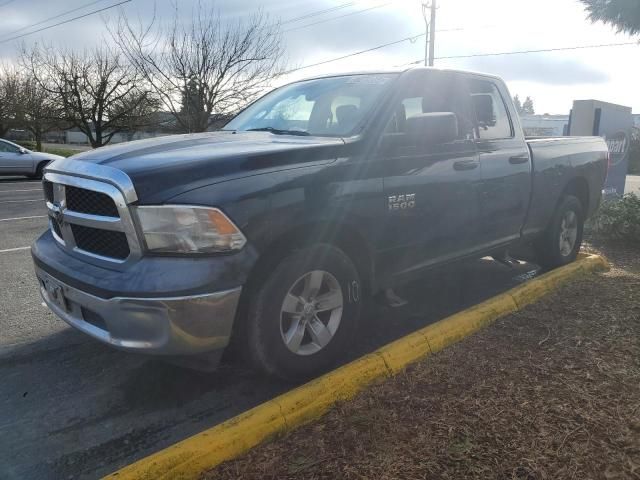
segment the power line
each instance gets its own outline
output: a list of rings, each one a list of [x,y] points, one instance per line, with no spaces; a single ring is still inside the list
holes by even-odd
[[[615,47],[621,46],[640,45],[638,42],[622,42],[618,43],[588,45],[526,50],[507,52],[495,52],[435,57],[435,59],[451,59],[480,57],[510,55],[538,53],[596,48]],[[367,49],[330,59],[289,70],[283,73],[283,75],[292,73],[301,70],[341,60],[373,51],[408,41],[415,41],[416,39],[426,35],[426,33],[422,33],[416,35],[380,45]],[[423,63],[423,59],[401,65],[406,66]],[[464,29],[450,29],[444,31],[455,31]]]
[[[329,8],[317,11],[311,12],[307,14],[297,17],[292,18],[281,22],[281,26],[282,25],[295,22],[309,18],[327,13],[331,13],[331,12],[343,9],[356,4],[356,2],[349,2]]]
[[[600,44],[576,46],[561,47],[553,48],[529,50],[505,52],[482,53],[478,54],[459,55],[436,57],[438,59],[449,59],[468,58],[477,57],[498,56],[522,54],[539,53],[547,52],[564,51],[585,49],[600,48],[635,45],[640,45],[637,41],[635,42],[625,42],[605,44]]]
[[[421,37],[426,35],[426,32],[398,40],[367,49],[356,52],[339,57],[292,69],[285,72],[282,75],[288,74],[293,72],[336,61],[362,54],[381,49],[407,41],[411,41],[412,42]],[[444,32],[459,31],[466,30],[463,28],[453,28],[451,29],[438,30],[437,32]],[[412,65],[415,62],[411,62]]]
[[[604,44],[600,44],[576,46],[559,47],[555,48],[537,49],[506,52],[496,52],[448,56],[436,57],[436,59],[459,59],[479,57],[500,56],[537,53],[578,50],[585,49],[602,48],[624,46],[629,46],[633,45],[640,46],[640,43],[636,42],[625,42]],[[400,65],[401,66],[407,66],[417,64],[422,62],[422,60],[415,61]]]
[[[358,55],[366,53],[377,50],[408,41],[413,41],[425,35],[425,32],[417,35],[405,38],[360,51],[349,54],[339,57],[299,67],[283,72],[281,75],[289,74],[297,71],[321,65],[352,57]]]
[[[15,34],[43,24],[75,12],[86,8],[101,2],[103,2],[106,0],[96,0],[89,3],[73,9],[64,12],[37,22],[33,24],[25,26],[13,31],[9,32],[3,36],[15,35]]]
[[[133,0],[124,0],[120,2],[97,10],[89,12],[85,14],[74,17],[55,24],[51,25],[29,32],[19,35],[8,38],[0,41],[0,44],[2,44],[28,36],[52,28],[69,23],[73,21],[87,17],[116,7],[130,2]]]
[[[382,8],[392,4],[392,2],[388,2],[383,4],[374,6],[364,9],[352,12],[347,13],[342,15],[321,20],[311,23],[288,29],[281,32],[284,33],[309,27],[335,20],[350,16],[367,12],[376,9]]]

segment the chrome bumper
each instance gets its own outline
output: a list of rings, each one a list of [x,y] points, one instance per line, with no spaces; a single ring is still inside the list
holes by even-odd
[[[165,298],[136,298],[118,297],[107,299],[99,298],[67,285],[36,266],[42,297],[49,308],[71,326],[107,344],[120,349],[144,353],[167,355],[189,355],[223,349],[228,344],[242,287],[230,290],[201,295]]]

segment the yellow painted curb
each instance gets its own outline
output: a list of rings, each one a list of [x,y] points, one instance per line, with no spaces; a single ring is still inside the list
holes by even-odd
[[[608,264],[602,257],[595,255],[581,255],[576,262],[543,275],[466,310],[423,328],[308,383],[279,396],[227,421],[184,440],[113,473],[105,478],[145,480],[177,480],[196,479],[205,471],[242,454],[267,439],[318,418],[339,400],[349,399],[372,382],[395,374],[409,365],[462,339],[484,327],[501,317],[514,312],[537,300],[577,275],[588,272],[608,269]]]

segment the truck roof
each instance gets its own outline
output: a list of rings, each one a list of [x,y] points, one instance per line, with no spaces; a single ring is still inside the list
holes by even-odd
[[[391,73],[400,74],[410,71],[422,70],[426,71],[431,70],[454,73],[469,74],[500,80],[503,80],[499,76],[483,72],[444,68],[419,66],[411,66],[409,67],[400,67],[384,69],[351,71],[305,77],[294,81],[295,82],[317,79],[343,76],[362,75],[391,74]]]

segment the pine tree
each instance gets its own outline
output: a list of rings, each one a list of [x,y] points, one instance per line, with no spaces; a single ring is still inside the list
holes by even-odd
[[[199,131],[199,126],[207,116],[203,99],[203,93],[196,78],[190,77],[186,82],[182,91],[182,98],[180,114],[181,123],[184,124],[189,132]]]
[[[624,32],[633,35],[640,34],[640,1],[636,0],[579,0],[584,4],[590,20],[594,22],[600,21],[615,26],[619,32]]]
[[[534,115],[535,111],[533,101],[528,95],[522,105],[522,114],[527,115]]]
[[[513,100],[517,113],[521,115],[523,114],[523,107],[518,95],[516,94],[513,99]]]

